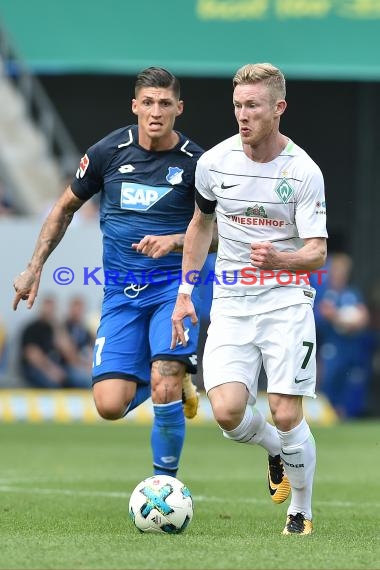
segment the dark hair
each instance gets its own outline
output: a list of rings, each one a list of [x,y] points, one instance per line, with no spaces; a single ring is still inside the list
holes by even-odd
[[[180,84],[178,78],[176,77],[166,69],[159,67],[149,67],[140,72],[137,77],[135,84],[135,97],[141,89],[145,87],[158,87],[171,89],[178,100],[180,97]]]

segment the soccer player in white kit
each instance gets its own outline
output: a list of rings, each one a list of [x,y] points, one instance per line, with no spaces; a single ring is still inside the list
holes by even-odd
[[[286,108],[285,78],[279,69],[268,63],[244,65],[233,78],[233,101],[239,132],[208,151],[199,159],[196,170],[196,209],[185,236],[182,280],[172,318],[173,326],[172,349],[180,342],[186,344],[183,320],[188,315],[195,324],[197,317],[191,299],[194,281],[205,260],[211,240],[215,214],[217,219],[219,242],[215,273],[211,319],[203,360],[205,388],[216,420],[226,438],[243,443],[261,445],[269,453],[268,476],[269,489],[274,503],[283,503],[291,495],[283,534],[307,535],[313,531],[311,499],[316,460],[315,442],[303,413],[302,396],[315,397],[316,371],[315,355],[316,345],[313,306],[315,291],[308,282],[308,273],[323,267],[326,257],[326,218],[323,176],[319,168],[306,152],[279,131],[280,119]],[[274,425],[270,424],[258,410],[252,407],[256,400],[259,374],[262,363],[266,372],[268,399]]]

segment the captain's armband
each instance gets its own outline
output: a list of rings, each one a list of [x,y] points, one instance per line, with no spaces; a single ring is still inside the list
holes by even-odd
[[[213,217],[216,207],[217,201],[211,201],[205,198],[196,190],[195,195],[196,204],[203,215],[212,215]]]

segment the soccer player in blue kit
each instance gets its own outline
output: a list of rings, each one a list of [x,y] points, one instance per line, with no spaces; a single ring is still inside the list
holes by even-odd
[[[36,297],[44,263],[63,237],[76,211],[95,194],[100,193],[100,225],[103,236],[104,295],[101,318],[94,349],[93,390],[95,405],[101,417],[111,420],[119,419],[151,396],[154,413],[151,441],[154,473],[176,476],[185,435],[185,416],[191,418],[197,413],[198,395],[190,374],[196,372],[196,357],[199,326],[187,325],[188,342],[186,348],[179,343],[174,351],[170,350],[171,337],[170,322],[181,276],[182,248],[186,228],[193,215],[195,196],[194,179],[196,162],[203,152],[202,148],[174,129],[175,120],[183,111],[179,80],[166,69],[151,66],[137,75],[132,110],[137,117],[137,123],[116,130],[89,148],[82,158],[74,179],[54,205],[43,225],[27,269],[14,279],[16,309],[21,299],[26,300],[28,309],[32,307]]]

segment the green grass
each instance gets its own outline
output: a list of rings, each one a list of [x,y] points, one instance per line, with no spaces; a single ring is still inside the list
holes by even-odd
[[[187,484],[194,496],[195,510],[193,521],[183,535],[141,535],[128,518],[128,498],[131,491],[140,480],[151,474],[150,427],[126,423],[122,425],[103,423],[95,425],[69,424],[0,424],[0,569],[13,569],[142,569],[167,570],[230,569],[380,569],[380,422],[344,424],[328,428],[313,428],[318,447],[318,460],[314,496],[314,521],[316,533],[309,537],[286,537],[281,535],[286,513],[286,504],[278,506],[271,503],[266,487],[266,455],[261,448],[235,444],[224,439],[216,425],[189,425],[179,478]]]

